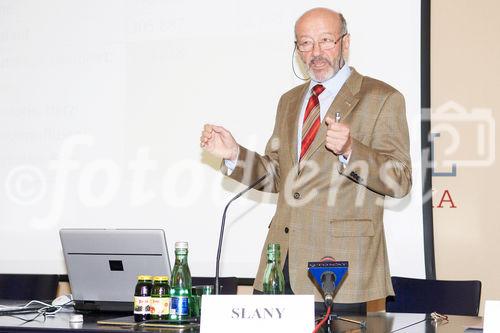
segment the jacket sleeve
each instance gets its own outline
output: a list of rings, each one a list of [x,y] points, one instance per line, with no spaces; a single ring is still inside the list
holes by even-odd
[[[279,132],[279,126],[281,119],[283,96],[279,103],[275,121],[274,129],[270,139],[268,140],[265,151],[265,155],[261,155],[240,145],[239,148],[239,153],[236,166],[231,173],[223,161],[221,165],[221,172],[233,179],[245,185],[250,185],[259,178],[267,174],[267,179],[262,182],[256,189],[261,191],[275,193],[279,191],[280,184],[279,161],[279,151],[280,147]]]
[[[405,101],[401,93],[395,91],[388,95],[383,104],[374,126],[369,146],[353,138],[352,149],[348,164],[340,167],[340,172],[354,181],[377,193],[397,198],[403,197],[409,193],[412,184],[409,136],[405,110]]]

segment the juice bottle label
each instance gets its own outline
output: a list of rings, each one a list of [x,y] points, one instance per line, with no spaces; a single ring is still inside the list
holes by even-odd
[[[142,315],[150,313],[150,297],[146,296],[135,296],[134,299],[134,314],[138,314]]]
[[[150,303],[150,307],[151,315],[156,315],[161,316],[168,315],[170,311],[170,298],[168,297],[161,297],[163,298],[156,297],[152,297]]]

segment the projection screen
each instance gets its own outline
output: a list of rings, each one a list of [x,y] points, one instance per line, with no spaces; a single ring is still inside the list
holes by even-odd
[[[306,10],[320,5],[344,12],[351,36],[350,65],[361,73],[387,82],[405,95],[411,139],[413,186],[411,194],[402,200],[387,200],[385,214],[385,224],[392,275],[425,277],[422,225],[422,201],[420,129],[420,2],[407,0],[353,1],[174,1],[90,0],[68,1],[2,0],[0,4],[0,182],[0,272],[5,273],[66,273],[58,232],[62,227],[105,228],[165,228],[169,249],[178,240],[189,241],[191,272],[197,276],[213,276],[220,221],[224,205],[242,186],[222,176],[219,170],[220,161],[199,149],[199,138],[203,123],[215,123],[227,127],[241,144],[262,153],[272,131],[277,104],[281,94],[302,82],[292,72],[293,30],[295,20]],[[260,252],[275,206],[276,197],[253,191],[234,203],[229,212],[222,255],[221,275],[254,278]]]

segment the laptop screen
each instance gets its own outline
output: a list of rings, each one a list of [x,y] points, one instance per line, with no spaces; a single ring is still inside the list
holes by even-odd
[[[73,297],[76,303],[80,302],[133,302],[134,291],[138,275],[166,275],[170,277],[171,269],[164,230],[158,229],[61,229],[60,234],[69,280]]]

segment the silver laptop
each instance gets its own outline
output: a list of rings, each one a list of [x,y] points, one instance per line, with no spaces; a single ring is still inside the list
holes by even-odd
[[[132,311],[134,291],[138,275],[166,275],[170,277],[171,269],[164,230],[159,229],[61,229],[60,234],[72,295],[75,302],[75,308],[79,310],[104,311]]]

